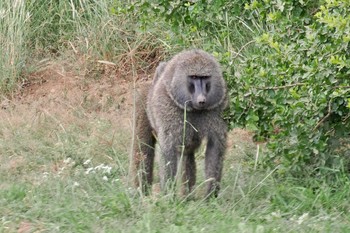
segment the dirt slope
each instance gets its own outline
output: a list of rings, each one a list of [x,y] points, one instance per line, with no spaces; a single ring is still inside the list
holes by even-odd
[[[116,121],[120,127],[129,126],[130,117],[132,113],[133,85],[131,80],[126,80],[122,78],[118,78],[115,70],[106,65],[102,65],[101,70],[80,70],[68,64],[55,62],[47,62],[44,67],[37,71],[27,75],[18,91],[10,97],[4,97],[0,104],[1,109],[6,111],[1,111],[0,114],[6,114],[10,108],[14,110],[19,114],[24,111],[44,111],[56,115],[63,115],[78,109],[85,114],[101,114]]]

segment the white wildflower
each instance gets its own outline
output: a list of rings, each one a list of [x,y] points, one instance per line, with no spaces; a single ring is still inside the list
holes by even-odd
[[[63,163],[68,164],[73,160],[69,157],[65,159],[64,158]]]
[[[77,182],[74,182],[73,185],[75,187],[79,187],[81,185]]]
[[[95,171],[94,168],[90,167],[89,169],[88,167],[85,173],[85,174],[89,174],[90,172],[94,172]]]
[[[43,178],[47,178],[49,174],[48,172],[44,172],[43,174]]]
[[[86,165],[90,164],[91,163],[91,159],[86,160],[83,164]]]
[[[97,166],[96,165],[95,170],[100,170],[104,172],[105,173],[110,174],[112,167],[111,167],[107,165],[101,164]]]
[[[299,217],[296,222],[300,225],[301,224],[306,220],[308,219],[309,215],[309,213],[305,213]]]

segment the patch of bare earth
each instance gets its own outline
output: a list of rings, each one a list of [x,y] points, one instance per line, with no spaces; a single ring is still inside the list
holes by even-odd
[[[133,88],[132,81],[119,78],[108,65],[96,64],[102,66],[101,71],[87,70],[80,70],[69,64],[49,62],[39,70],[28,75],[21,88],[10,98],[4,98],[0,104],[0,118],[7,118],[11,112],[11,116],[26,114],[26,115],[40,112],[69,121],[71,113],[75,111],[79,111],[87,117],[98,115],[109,118],[117,123],[118,127],[126,128],[130,127],[130,117],[132,114],[132,108]]]

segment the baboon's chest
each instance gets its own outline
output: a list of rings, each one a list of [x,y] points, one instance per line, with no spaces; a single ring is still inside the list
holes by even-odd
[[[185,133],[188,139],[193,141],[197,141],[200,143],[202,139],[206,137],[210,128],[210,125],[205,114],[201,114],[191,113],[186,117],[186,124]]]

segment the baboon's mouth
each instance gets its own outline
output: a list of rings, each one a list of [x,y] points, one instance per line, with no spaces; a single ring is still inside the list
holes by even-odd
[[[203,103],[201,104],[196,101],[190,100],[192,101],[188,101],[187,104],[187,110],[203,110],[207,108],[207,106],[204,102],[204,105]]]
[[[206,109],[206,106],[204,105],[194,104],[196,105],[192,105],[192,108],[196,110],[202,110]]]

